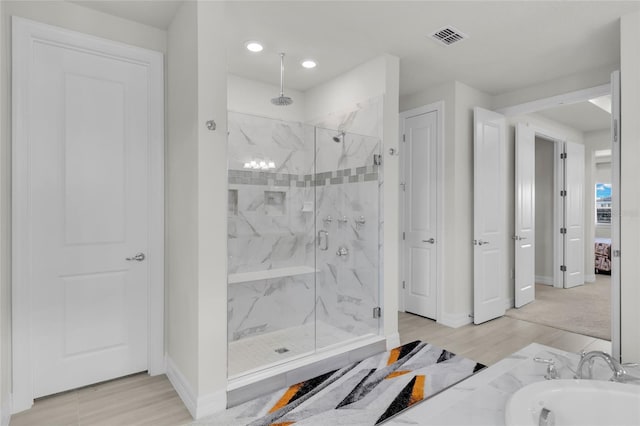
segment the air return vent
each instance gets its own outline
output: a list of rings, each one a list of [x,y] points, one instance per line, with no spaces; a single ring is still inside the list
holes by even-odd
[[[447,46],[463,40],[469,38],[469,36],[451,26],[447,26],[440,29],[429,35],[433,38],[433,39]]]

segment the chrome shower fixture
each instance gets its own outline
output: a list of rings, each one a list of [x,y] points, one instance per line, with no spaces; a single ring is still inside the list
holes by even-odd
[[[290,97],[284,96],[284,59],[285,53],[280,53],[281,64],[280,87],[280,96],[275,98],[271,98],[271,103],[278,106],[285,106],[289,105],[293,103],[293,101]]]
[[[344,142],[344,140],[345,132],[343,131],[339,133],[339,134],[332,137],[333,141],[337,143]]]

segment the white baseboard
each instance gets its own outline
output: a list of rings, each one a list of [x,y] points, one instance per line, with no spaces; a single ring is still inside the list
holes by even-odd
[[[12,408],[12,395],[10,394],[5,397],[0,405],[0,426],[9,426],[11,416]]]
[[[590,274],[592,275],[585,275],[585,282],[595,282],[596,280],[596,275],[594,274]]]
[[[505,311],[515,307],[515,300],[513,299],[505,299],[504,303],[504,307]]]
[[[167,354],[166,359],[166,373],[169,380],[192,416],[196,420],[200,419],[204,417],[226,409],[226,389],[217,392],[202,396],[197,396],[191,385],[180,371],[171,358]]]
[[[393,349],[400,346],[400,337],[398,332],[386,336],[386,349],[389,350]]]
[[[537,276],[536,274],[535,278],[535,282],[539,284],[551,285],[551,287],[554,283],[553,282],[553,277],[551,276]]]
[[[443,313],[440,317],[437,322],[443,325],[454,328],[458,328],[468,324],[472,324],[473,320],[469,313],[455,314],[451,314]]]

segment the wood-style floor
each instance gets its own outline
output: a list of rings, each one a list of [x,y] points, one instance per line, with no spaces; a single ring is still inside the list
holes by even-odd
[[[182,425],[191,422],[191,417],[165,375],[151,377],[145,374],[139,374],[37,400],[30,410],[12,416],[10,426],[106,425],[145,425],[164,426]],[[419,339],[484,364],[490,365],[533,342],[539,343],[572,352],[596,350],[611,351],[610,342],[507,317],[503,317],[478,326],[470,325],[455,329],[440,325],[431,320],[407,313],[399,313],[399,330],[402,344]]]

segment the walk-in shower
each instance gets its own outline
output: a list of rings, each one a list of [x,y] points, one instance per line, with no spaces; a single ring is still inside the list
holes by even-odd
[[[379,250],[380,217],[379,212],[380,165],[374,165],[374,156],[380,153],[381,146],[379,138],[237,113],[229,112],[228,227],[228,376],[236,378],[369,336],[379,335]],[[273,164],[273,168],[261,169],[250,167],[260,163]],[[333,143],[337,134],[342,144]]]

